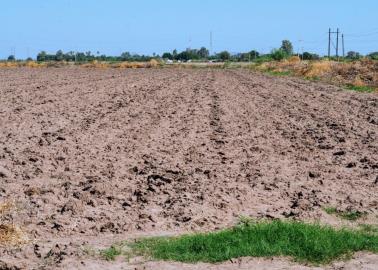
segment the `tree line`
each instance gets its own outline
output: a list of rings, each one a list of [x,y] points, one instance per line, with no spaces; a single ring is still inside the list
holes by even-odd
[[[252,50],[248,52],[232,54],[228,51],[224,51],[211,55],[209,51],[205,46],[198,49],[189,49],[179,52],[176,49],[171,52],[164,52],[161,56],[154,53],[153,55],[145,55],[133,54],[129,52],[124,52],[118,56],[110,56],[97,52],[94,55],[91,51],[83,52],[76,52],[70,51],[65,53],[61,50],[59,50],[54,54],[49,53],[42,51],[37,55],[36,60],[40,62],[51,61],[81,62],[100,61],[114,62],[121,61],[139,61],[143,62],[158,58],[173,61],[201,61],[205,60],[210,61],[234,61],[238,62],[259,61],[265,61],[274,60],[279,61],[297,54],[302,60],[317,60],[321,58],[318,54],[307,52],[295,54],[293,50],[293,44],[288,40],[283,40],[280,47],[267,54],[261,54],[256,50]],[[363,57],[360,53],[353,51],[349,51],[346,55],[345,59],[357,60]],[[378,52],[374,52],[366,56],[372,59],[378,60]],[[15,55],[10,55],[7,61],[16,61]],[[26,60],[32,60],[30,57]]]

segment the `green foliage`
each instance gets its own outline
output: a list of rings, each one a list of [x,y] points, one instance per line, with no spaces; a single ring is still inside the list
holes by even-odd
[[[7,61],[15,61],[16,60],[14,55],[10,55],[9,57],[8,55]]]
[[[230,53],[227,51],[223,51],[218,54],[218,58],[223,61],[226,61],[230,59],[231,57]]]
[[[269,62],[273,60],[272,56],[270,55],[272,54],[268,54],[266,55],[262,55],[258,58],[253,61],[257,64],[261,64],[265,62]]]
[[[163,52],[162,58],[165,59],[173,60],[173,55],[170,53],[169,52],[165,52],[164,54]]]
[[[266,71],[267,74],[275,76],[289,76],[293,74],[289,71]]]
[[[271,53],[271,57],[273,60],[280,61],[287,57],[289,55],[282,49],[273,49]]]
[[[283,39],[282,44],[280,49],[284,52],[285,52],[286,55],[291,56],[293,53],[293,47],[292,43],[288,40],[284,40]]]
[[[136,254],[150,256],[155,259],[194,263],[195,262],[208,262],[212,263],[224,261],[234,258],[248,256],[258,257],[281,256],[290,256],[298,261],[319,264],[327,263],[346,256],[358,251],[365,251],[378,252],[378,236],[373,234],[360,231],[343,229],[339,230],[326,226],[293,222],[271,221],[273,222],[249,222],[245,225],[238,226],[234,228],[212,233],[195,234],[169,238],[152,238],[140,240],[130,246]]]
[[[320,59],[319,55],[308,52],[304,52],[302,55],[302,60],[318,60]]]
[[[252,59],[256,59],[260,56],[259,52],[255,51],[257,50],[253,50],[249,52],[249,54],[251,58]]]
[[[142,61],[140,62],[150,61],[153,57],[149,56],[134,54],[133,55],[128,52],[124,52],[119,56],[113,56],[99,55],[99,51],[97,56],[93,55],[90,51],[84,52],[75,52],[71,51],[66,53],[64,53],[61,49],[54,54],[49,54],[42,50],[37,56],[37,61],[41,62],[48,61],[64,61],[71,62],[75,61],[80,62],[88,62],[96,60],[101,61],[113,62],[120,61]]]
[[[358,86],[352,85],[348,85],[345,87],[349,90],[351,90],[359,92],[374,92],[375,90],[374,88],[367,86]]]
[[[378,234],[378,227],[377,225],[365,224],[359,224],[360,229],[365,232],[369,233]]]
[[[110,248],[100,251],[101,256],[105,259],[109,261],[110,261],[114,260],[117,256],[121,255],[121,251],[120,248],[113,246],[110,247]]]
[[[346,58],[349,59],[353,60],[357,60],[361,58],[361,56],[358,52],[352,51],[348,51],[350,52],[347,52]]]
[[[338,211],[337,210],[335,207],[326,207],[324,208],[323,208],[326,213],[331,215],[332,214],[337,214]]]
[[[354,210],[350,211],[342,211],[338,210],[334,207],[325,207],[324,210],[327,213],[332,215],[332,214],[340,217],[341,218],[352,221],[355,221],[360,218],[366,215],[366,213]]]
[[[197,52],[200,58],[205,59],[209,57],[209,50],[204,47],[202,47],[197,51],[199,52]]]
[[[378,60],[378,52],[373,52],[369,54],[368,57],[374,60]]]

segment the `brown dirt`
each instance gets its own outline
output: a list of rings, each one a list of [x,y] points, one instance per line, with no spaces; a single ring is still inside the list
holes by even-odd
[[[54,268],[83,260],[85,246],[100,247],[109,245],[114,241],[137,236],[210,230],[231,226],[241,214],[254,217],[281,218],[290,217],[303,220],[315,220],[340,225],[338,218],[325,214],[321,207],[331,206],[368,212],[364,222],[377,223],[378,207],[378,98],[376,94],[364,94],[345,91],[333,86],[290,78],[277,78],[243,70],[173,69],[149,69],[133,70],[68,68],[53,69],[0,69],[0,203],[12,200],[18,207],[0,218],[0,222],[16,224],[26,232],[31,241],[20,249],[0,248],[1,261],[24,268]]]

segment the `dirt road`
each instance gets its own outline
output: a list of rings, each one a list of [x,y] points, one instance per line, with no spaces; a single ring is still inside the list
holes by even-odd
[[[56,267],[84,253],[80,247],[88,245],[101,246],[133,236],[210,230],[231,226],[243,215],[259,218],[293,218],[338,224],[338,219],[325,213],[321,208],[330,206],[367,212],[366,221],[378,223],[378,95],[345,91],[333,86],[291,78],[272,77],[243,70],[167,69],[118,70],[113,69],[50,68],[46,69],[0,69],[0,201],[15,201],[16,209],[1,218],[5,222],[12,222],[23,227],[32,241],[20,250],[1,249],[1,259],[21,265]]]

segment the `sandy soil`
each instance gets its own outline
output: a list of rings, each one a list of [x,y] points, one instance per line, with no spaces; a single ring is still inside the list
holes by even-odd
[[[0,247],[0,261],[20,268],[51,269],[59,267],[66,268],[98,269],[117,268],[117,263],[109,264],[85,256],[86,246],[97,248],[109,245],[114,241],[145,235],[175,234],[184,232],[213,230],[233,225],[241,214],[259,218],[292,218],[338,224],[340,220],[323,212],[323,206],[335,206],[341,209],[353,209],[367,212],[366,222],[378,223],[378,95],[344,91],[335,87],[298,79],[272,77],[243,70],[171,69],[130,70],[69,68],[25,69],[0,69],[0,202],[15,201],[15,210],[1,217],[2,222],[12,222],[23,227],[31,241],[18,249]],[[262,260],[260,269],[282,269],[294,267],[288,260]],[[377,265],[377,256],[364,254],[350,262],[367,269]],[[147,262],[142,267],[168,269],[190,269],[195,266]],[[226,263],[220,269],[238,269],[235,263]],[[194,269],[208,269],[206,265]],[[126,265],[117,269],[128,269]]]

